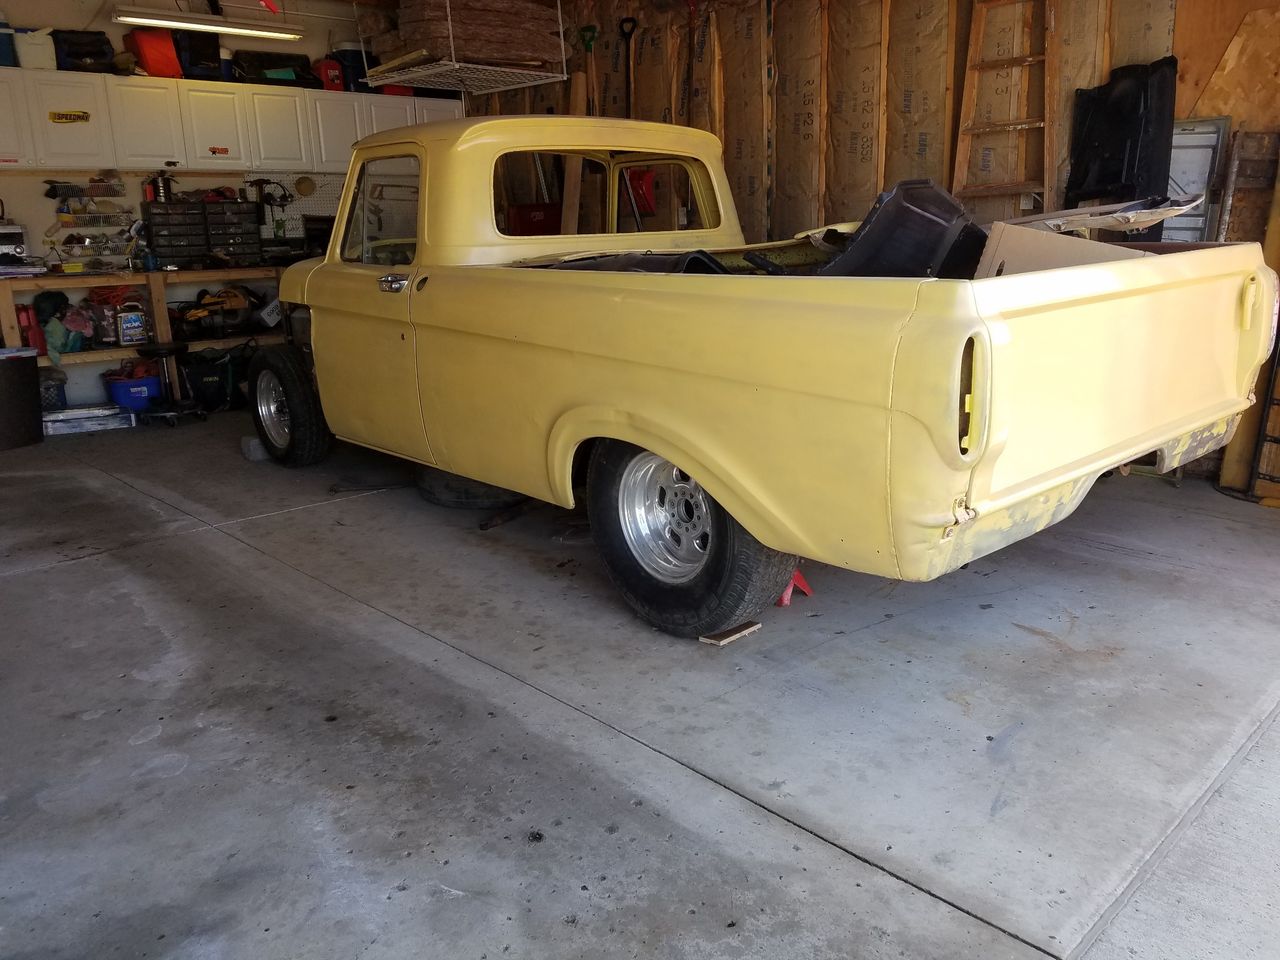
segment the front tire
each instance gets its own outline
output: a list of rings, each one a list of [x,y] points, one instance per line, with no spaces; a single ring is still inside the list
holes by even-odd
[[[682,637],[698,637],[728,629],[749,620],[780,595],[796,569],[796,558],[764,546],[732,517],[691,477],[666,460],[636,446],[616,441],[600,441],[594,449],[588,476],[588,502],[593,536],[612,579],[626,601],[641,618],[665,632]]]
[[[292,467],[306,466],[320,462],[329,452],[332,439],[317,396],[297,350],[285,345],[262,348],[256,352],[251,363],[249,376],[251,403],[256,430],[265,448],[274,460]]]

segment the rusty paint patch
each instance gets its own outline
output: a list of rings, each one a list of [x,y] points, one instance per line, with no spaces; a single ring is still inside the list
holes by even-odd
[[[1219,420],[1183,435],[1167,443],[1156,451],[1156,469],[1160,472],[1167,472],[1230,443],[1240,419],[1240,413]]]

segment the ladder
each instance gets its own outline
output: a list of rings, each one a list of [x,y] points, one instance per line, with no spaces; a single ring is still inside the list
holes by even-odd
[[[1266,379],[1267,387],[1265,395],[1259,398],[1260,418],[1257,443],[1252,464],[1249,491],[1253,495],[1260,498],[1275,498],[1280,496],[1280,363],[1274,356],[1270,362],[1270,372]]]
[[[1056,66],[1050,41],[1053,29],[1056,0],[974,0],[953,177],[952,192],[962,200],[1041,194],[1046,210],[1056,197],[1056,128],[1051,109],[1056,93]],[[1013,178],[1000,182],[973,183],[970,178],[975,139],[1009,133],[1015,134],[1017,139]],[[1016,104],[1009,119],[983,119],[980,110],[984,77],[995,74],[997,81],[1008,78],[1011,91],[1016,78]],[[989,18],[995,8],[1021,7],[1012,29],[1006,24],[1003,31],[1010,34],[1005,45],[1015,54],[982,59]],[[1043,73],[1044,106],[1039,116],[1028,115],[1033,69]],[[1029,136],[1035,130],[1043,130],[1043,161],[1039,171],[1031,174]],[[1044,25],[1042,30],[1036,31],[1037,20]],[[1039,33],[1038,51],[1032,51]],[[1014,35],[1020,39],[1020,45],[1013,44]]]

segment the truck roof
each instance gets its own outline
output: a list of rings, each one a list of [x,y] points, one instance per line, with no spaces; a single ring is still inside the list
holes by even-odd
[[[371,147],[408,141],[451,141],[459,147],[480,141],[504,142],[514,146],[539,146],[554,142],[558,146],[577,146],[585,148],[635,149],[720,156],[721,142],[713,135],[700,129],[656,122],[598,117],[540,115],[483,117],[438,121],[391,129],[370,135],[357,142],[356,147]]]
[[[358,141],[352,163],[359,164],[366,154],[394,155],[407,146],[427,154],[428,181],[426,215],[431,227],[417,254],[425,264],[494,264],[569,254],[653,249],[672,250],[737,247],[744,242],[724,167],[720,140],[706,131],[671,124],[609,118],[531,115],[444,120],[390,129]],[[716,226],[679,230],[537,235],[508,235],[499,230],[495,198],[495,168],[504,153],[540,153],[575,152],[595,156],[603,163],[635,153],[679,157],[701,164],[719,212]]]

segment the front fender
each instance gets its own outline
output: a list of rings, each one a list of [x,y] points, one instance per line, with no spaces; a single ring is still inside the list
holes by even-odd
[[[603,407],[584,407],[569,411],[559,418],[550,432],[547,451],[548,481],[555,503],[566,508],[574,507],[572,471],[575,452],[583,442],[595,438],[612,439],[628,442],[665,458],[696,479],[740,524],[765,545],[784,552],[813,557],[816,546],[801,530],[801,525],[774,500],[727,464],[720,463],[706,453],[706,446],[640,414]]]
[[[323,264],[323,259],[316,258],[298,262],[287,267],[281,275],[279,287],[279,298],[282,302],[296,304],[307,304],[306,291],[307,281],[315,270]]]

